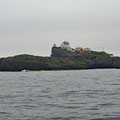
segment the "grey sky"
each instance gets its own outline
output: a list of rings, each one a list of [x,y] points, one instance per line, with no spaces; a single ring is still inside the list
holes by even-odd
[[[89,47],[94,50],[102,50],[102,47],[105,47],[105,51],[111,53],[115,53],[116,55],[120,55],[120,46],[119,48],[120,42],[120,0],[0,0],[0,57],[5,56],[9,56],[19,54],[28,54],[49,56],[50,54],[52,45],[55,43],[59,46],[65,39],[69,42],[72,47],[80,46],[83,47]]]

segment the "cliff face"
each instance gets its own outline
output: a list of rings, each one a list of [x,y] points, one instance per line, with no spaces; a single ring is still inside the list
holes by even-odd
[[[103,52],[91,51],[91,53],[84,52],[78,53],[80,52],[73,52],[59,48],[60,47],[53,47],[52,50],[51,54],[52,52],[51,57],[98,57],[96,56],[105,57],[110,57],[110,54]]]
[[[71,57],[80,56],[80,54],[73,52],[68,51],[60,48],[58,47],[54,47],[53,46],[52,51],[51,57]]]
[[[84,67],[82,66],[84,68],[120,68],[120,57],[110,57],[110,54],[103,52],[91,51],[91,53],[82,53],[72,52],[59,48],[52,48],[52,53],[51,57],[59,58],[66,59],[64,58],[69,58],[69,60],[74,59],[74,60],[77,64],[79,60],[80,61],[83,63],[84,63]],[[77,65],[80,66],[80,64]]]
[[[74,69],[87,69],[104,68],[120,68],[120,57],[117,57],[111,58],[109,54],[102,52],[98,52],[92,51],[92,52],[88,54],[89,53],[80,53],[82,54],[77,53],[73,53],[69,51],[61,49],[62,48],[52,48],[52,52],[51,57],[44,57],[29,55],[18,55],[13,57],[3,58],[0,59],[0,71],[20,71],[24,69],[33,70],[51,70]]]

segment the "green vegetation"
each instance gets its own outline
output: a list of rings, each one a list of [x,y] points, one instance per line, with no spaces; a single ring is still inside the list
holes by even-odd
[[[44,57],[29,55],[23,54],[25,55],[18,55],[13,57],[3,58],[0,59],[0,71],[20,71],[25,69],[30,70],[57,70],[74,69],[87,69],[104,68],[120,68],[120,58],[118,57],[110,57],[110,54],[108,54],[104,52],[97,52],[93,51],[90,53],[80,53],[72,52],[65,50],[64,50],[60,48],[52,48],[52,52],[51,57]]]

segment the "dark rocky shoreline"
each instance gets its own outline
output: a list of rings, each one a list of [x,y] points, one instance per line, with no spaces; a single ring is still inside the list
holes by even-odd
[[[23,54],[24,55],[19,55],[11,57],[3,58],[0,59],[0,71],[20,71],[25,69],[28,70],[73,70],[86,69],[109,68],[115,68],[119,69],[120,67],[120,57],[110,57],[110,54],[103,52],[97,52],[93,51],[92,53],[88,54],[83,53],[83,54],[76,53],[72,53],[68,51],[58,48],[52,48],[52,52],[51,57],[45,57],[29,55]]]

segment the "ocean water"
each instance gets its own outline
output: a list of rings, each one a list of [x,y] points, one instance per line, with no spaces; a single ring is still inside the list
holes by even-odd
[[[63,71],[50,71],[28,72],[0,72],[0,120],[120,120],[120,69],[96,69],[94,70],[85,70]]]

